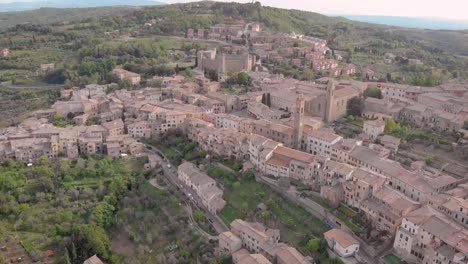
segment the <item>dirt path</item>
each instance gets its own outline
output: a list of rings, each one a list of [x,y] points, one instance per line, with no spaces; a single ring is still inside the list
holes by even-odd
[[[154,187],[160,190],[166,190],[166,188],[159,185],[157,181],[157,178],[156,178],[149,180],[149,183]]]
[[[120,232],[115,238],[111,240],[111,247],[113,251],[117,252],[122,255],[128,257],[133,256],[135,252],[134,251],[133,249],[134,245],[132,241],[126,236],[125,232]]]

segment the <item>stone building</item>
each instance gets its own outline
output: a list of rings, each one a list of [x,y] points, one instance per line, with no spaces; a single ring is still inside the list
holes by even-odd
[[[213,50],[199,51],[197,55],[197,68],[202,71],[215,71],[219,73],[239,72],[244,71],[252,71],[256,63],[255,56],[248,54],[230,54],[218,53],[216,49]]]

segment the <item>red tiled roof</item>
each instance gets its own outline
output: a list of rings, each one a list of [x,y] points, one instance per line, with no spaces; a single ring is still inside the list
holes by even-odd
[[[54,255],[54,251],[52,250],[47,250],[44,252],[44,256],[46,257],[50,257]]]

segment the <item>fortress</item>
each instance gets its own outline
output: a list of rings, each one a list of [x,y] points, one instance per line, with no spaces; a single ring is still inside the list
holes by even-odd
[[[252,55],[248,54],[222,54],[218,53],[216,49],[208,50],[198,51],[197,56],[197,69],[204,71],[215,71],[219,73],[237,72],[244,71],[252,71],[256,64],[256,57]]]

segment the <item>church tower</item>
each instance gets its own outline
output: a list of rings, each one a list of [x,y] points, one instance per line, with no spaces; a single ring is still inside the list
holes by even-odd
[[[301,149],[302,133],[302,121],[304,113],[305,104],[305,100],[303,94],[300,94],[296,99],[295,111],[293,116],[294,120],[294,125],[293,144],[293,148],[297,149]]]
[[[334,107],[333,103],[334,101],[335,85],[335,81],[332,79],[331,78],[328,82],[326,97],[326,109],[324,121],[326,122],[330,122],[333,121],[334,116],[333,112]]]

